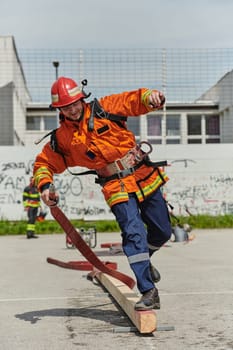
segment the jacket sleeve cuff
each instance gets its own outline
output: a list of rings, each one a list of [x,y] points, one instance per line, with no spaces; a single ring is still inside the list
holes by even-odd
[[[47,184],[42,185],[40,189],[41,193],[42,192],[47,189],[49,189],[50,185],[50,183],[45,183]]]

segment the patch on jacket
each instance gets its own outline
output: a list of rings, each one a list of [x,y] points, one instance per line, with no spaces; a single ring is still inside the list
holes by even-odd
[[[89,149],[86,153],[86,154],[90,159],[94,159],[96,155],[90,150]]]
[[[111,128],[107,125],[104,125],[104,126],[98,129],[97,128],[97,133],[98,135],[102,134],[110,129]]]

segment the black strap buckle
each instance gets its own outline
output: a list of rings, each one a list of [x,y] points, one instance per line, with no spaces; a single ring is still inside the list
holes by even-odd
[[[134,173],[135,171],[135,169],[133,168],[128,168],[130,169],[126,169],[120,172],[119,172],[107,177],[99,177],[95,179],[95,183],[97,183],[103,186],[106,182],[116,179],[121,179],[125,177]]]
[[[135,172],[135,169],[133,168],[127,168],[129,169],[125,169],[120,172],[115,174],[119,179],[121,179],[129,175],[130,175]]]

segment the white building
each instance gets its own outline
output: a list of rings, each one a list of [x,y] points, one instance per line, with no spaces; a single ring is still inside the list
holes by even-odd
[[[155,144],[196,144],[219,143],[229,143],[233,142],[233,135],[231,131],[233,120],[232,103],[233,99],[232,88],[232,72],[225,75],[215,86],[208,91],[203,93],[201,97],[192,103],[167,102],[165,110],[149,114],[147,118],[143,117],[140,122],[137,118],[129,118],[128,123],[129,127],[133,129],[136,134],[138,139],[146,139]],[[42,136],[48,131],[56,127],[57,123],[56,111],[50,111],[49,106],[42,101],[36,103],[31,100],[25,79],[23,69],[17,53],[14,38],[10,36],[0,36],[0,99],[2,107],[0,111],[1,129],[1,134],[0,145],[24,145],[29,146],[33,144],[35,140]]]
[[[185,214],[187,207],[192,214],[233,214],[233,163],[232,159],[233,149],[233,95],[232,91],[233,81],[233,75],[232,71],[225,75],[211,88],[191,103],[183,103],[167,101],[166,108],[139,118],[128,118],[128,125],[135,133],[138,140],[147,140],[155,146],[150,159],[155,160],[165,159],[173,165],[166,169],[171,179],[166,186],[165,191],[167,198],[175,208],[175,214]],[[57,112],[49,110],[49,103],[33,102],[30,96],[25,79],[23,69],[17,53],[14,38],[10,36],[0,37],[0,120],[1,124],[0,133],[0,201],[1,205],[0,218],[18,219],[22,218],[21,200],[23,187],[27,184],[32,169],[34,156],[40,151],[42,144],[35,146],[33,142],[57,126]],[[83,217],[90,219],[111,217],[110,211],[105,204],[98,186],[94,184],[93,177],[86,177],[74,178],[66,173],[56,178],[56,184],[62,195],[61,204],[65,212],[72,218]]]
[[[0,106],[1,104],[0,113],[0,119],[1,123],[0,134],[0,145],[25,145],[26,141],[25,139],[26,123],[26,115],[27,105],[30,100],[30,96],[27,87],[23,71],[17,52],[14,39],[13,37],[9,36],[4,37],[0,36]]]

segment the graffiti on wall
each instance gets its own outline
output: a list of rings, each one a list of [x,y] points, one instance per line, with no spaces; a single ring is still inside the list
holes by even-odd
[[[113,217],[110,209],[104,201],[100,186],[96,185],[94,179],[93,175],[78,176],[73,176],[66,172],[58,176],[55,174],[54,181],[56,189],[59,193],[59,204],[63,211],[72,219],[85,219],[89,220],[104,219],[112,219]],[[23,210],[22,197],[24,188],[28,185],[30,176],[32,175],[33,165],[33,158],[27,161],[9,162],[0,162],[0,215],[1,219],[18,220],[24,219],[27,216]],[[52,218],[50,215],[48,217]]]
[[[194,157],[181,158],[177,157],[168,161],[172,165],[166,168],[170,180],[164,187],[163,191],[168,201],[174,208],[174,214],[184,215],[188,212],[195,214],[208,214],[212,215],[229,214],[233,214],[233,162],[224,162],[221,158],[213,160],[206,158]],[[54,176],[54,182],[55,186],[60,196],[59,205],[69,218],[74,219],[97,220],[114,218],[103,197],[100,186],[95,183],[95,175],[73,176],[66,171],[62,174]],[[0,219],[18,220],[25,219],[26,215],[23,209],[22,198],[23,189],[29,183],[29,179],[32,173],[34,158],[33,152],[27,151],[23,153],[20,148],[15,147],[16,150],[10,154],[11,161],[9,161],[9,152],[0,152]],[[52,218],[49,213],[47,218]]]
[[[204,161],[198,160],[185,159],[183,160],[175,161],[171,162],[173,169],[169,172],[170,178],[165,191],[167,199],[174,207],[177,215],[184,215],[188,213],[197,214],[223,215],[228,214],[233,214],[233,173],[223,173],[223,167],[216,167],[216,163],[214,163],[214,167],[211,166],[211,160],[209,165]],[[179,161],[179,169],[177,165]]]

